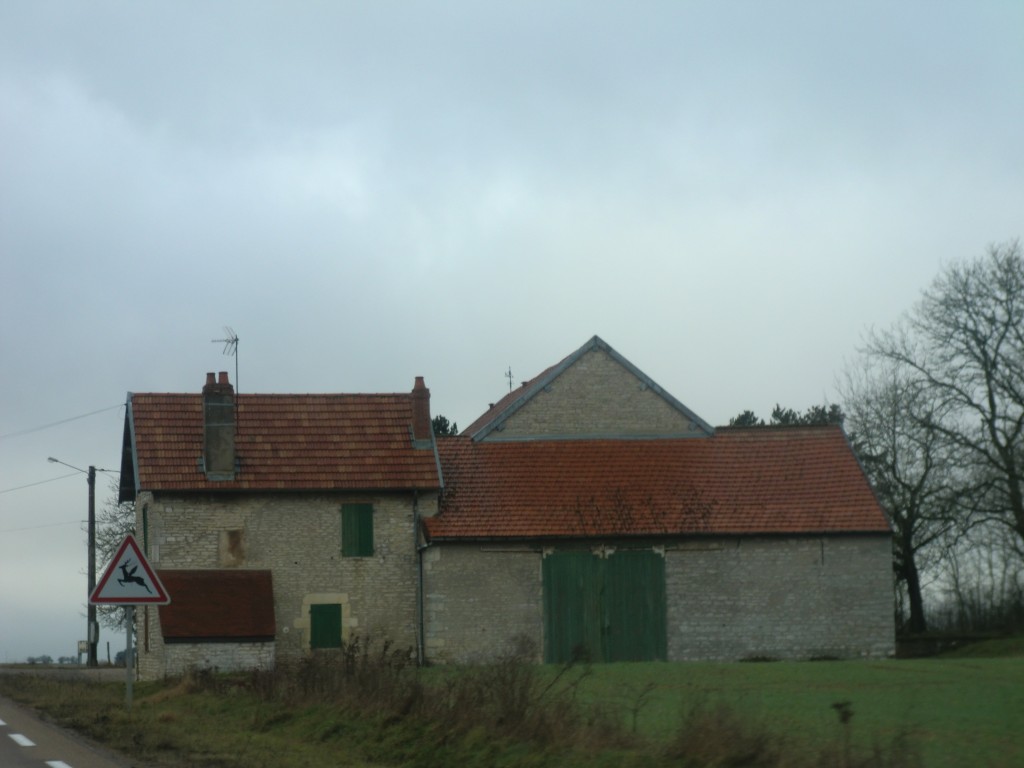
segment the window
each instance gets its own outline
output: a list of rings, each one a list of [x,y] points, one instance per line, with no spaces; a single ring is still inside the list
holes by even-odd
[[[342,644],[341,634],[342,622],[342,606],[338,604],[311,604],[310,609],[310,649],[317,649],[340,648]]]
[[[374,551],[373,530],[373,504],[343,504],[341,511],[342,557],[371,557]]]

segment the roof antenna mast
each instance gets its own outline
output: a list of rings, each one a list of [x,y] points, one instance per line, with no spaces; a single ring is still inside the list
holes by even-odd
[[[234,387],[236,394],[239,392],[238,367],[238,358],[237,351],[239,339],[231,327],[225,326],[223,329],[227,338],[211,340],[211,343],[222,343],[225,345],[223,351],[223,355],[232,355],[235,359],[235,366],[236,372]]]
[[[513,387],[513,373],[510,366],[504,375],[509,381],[509,390],[511,394]]]

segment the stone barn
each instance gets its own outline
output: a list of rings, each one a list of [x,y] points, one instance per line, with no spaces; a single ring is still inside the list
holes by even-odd
[[[888,656],[895,651],[890,527],[840,427],[712,428],[596,336],[576,352],[503,398],[458,437],[437,440],[444,484],[439,513],[424,520],[425,642],[427,658],[459,662],[483,660],[506,650],[512,638],[525,638],[545,662],[563,662],[579,654],[604,661]]]

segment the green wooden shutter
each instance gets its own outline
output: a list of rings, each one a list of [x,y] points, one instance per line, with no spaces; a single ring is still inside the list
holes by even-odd
[[[349,557],[371,557],[374,552],[373,525],[373,504],[361,503],[363,504],[343,504],[341,512],[342,556]]]
[[[342,608],[341,604],[311,604],[310,609],[310,649],[341,648]]]

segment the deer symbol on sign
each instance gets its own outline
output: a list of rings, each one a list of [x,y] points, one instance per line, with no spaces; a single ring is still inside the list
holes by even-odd
[[[129,570],[129,565],[133,562],[130,558],[122,564],[118,566],[122,573],[123,578],[117,580],[119,584],[123,586],[129,583],[134,583],[144,587],[150,595],[152,592],[142,577],[134,575],[138,568],[137,564]]]

